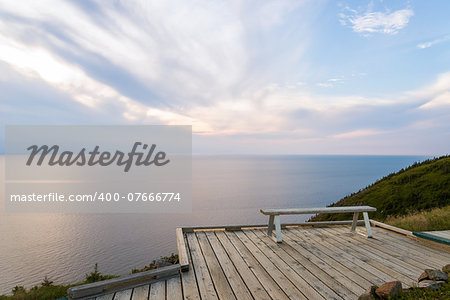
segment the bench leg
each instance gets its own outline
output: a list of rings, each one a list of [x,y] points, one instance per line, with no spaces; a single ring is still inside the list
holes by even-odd
[[[277,214],[274,218],[275,223],[276,237],[277,242],[280,243],[282,242],[282,236],[281,231],[280,216],[278,215]]]
[[[351,230],[351,232],[354,232],[356,229],[357,224],[359,215],[359,212],[354,212],[353,220]]]
[[[270,238],[272,235],[273,228],[274,222],[274,215],[270,215],[269,218],[268,231],[267,233]]]
[[[372,238],[372,232],[369,219],[368,214],[367,212],[363,212],[364,220],[368,238]]]

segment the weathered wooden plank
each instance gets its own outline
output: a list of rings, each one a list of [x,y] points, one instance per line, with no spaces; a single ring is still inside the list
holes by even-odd
[[[432,255],[429,255],[427,251],[424,249],[420,251],[408,244],[400,240],[394,238],[399,235],[396,233],[392,233],[392,239],[388,237],[381,233],[377,238],[372,240],[372,242],[377,243],[392,250],[402,254],[408,255],[415,260],[418,260],[424,263],[429,264],[432,268],[440,266],[442,263],[442,259],[437,258]],[[417,245],[421,246],[420,244],[416,243]]]
[[[182,281],[181,279],[184,298],[184,299],[189,300],[198,300],[200,299],[199,288],[198,290],[197,280],[195,275],[195,271],[193,267],[190,251],[187,240],[186,236],[184,236],[184,241],[186,246],[186,250],[189,262],[190,268],[188,271],[181,273]]]
[[[253,299],[243,280],[236,269],[216,236],[213,232],[205,232],[206,236],[210,244],[220,266],[237,299],[242,299],[251,300]]]
[[[314,232],[303,229],[294,229],[289,231],[306,244],[306,243],[310,243],[328,251],[332,257],[339,259],[344,263],[348,264],[353,269],[358,270],[358,274],[364,274],[368,280],[372,279],[374,284],[378,285],[382,283],[394,280],[395,278],[388,275],[377,269],[369,264],[367,264],[365,259],[360,259],[352,255],[348,255],[348,250],[342,245],[315,230]]]
[[[348,233],[342,233],[334,229],[330,229],[330,232],[337,234],[344,240],[357,246],[368,255],[372,256],[377,259],[384,262],[384,264],[388,265],[393,268],[397,270],[403,274],[410,277],[412,279],[416,279],[423,271],[423,267],[422,269],[397,258],[392,255],[379,250],[374,247],[367,245],[368,241],[361,241],[356,237]]]
[[[354,256],[373,266],[383,272],[398,280],[402,281],[406,285],[411,286],[417,280],[416,278],[412,279],[412,277],[408,276],[401,271],[398,270],[397,265],[393,264],[388,261],[384,260],[370,252],[363,249],[356,243],[345,239],[343,239],[344,235],[335,236],[338,234],[332,232],[328,230],[323,230],[319,228],[315,230],[318,230],[329,238],[334,239],[340,246],[345,251],[349,254]]]
[[[292,241],[288,238],[287,242],[275,248],[271,240],[259,231],[253,231],[253,234],[259,237],[261,241],[268,247],[271,247],[274,252],[289,266],[297,272],[305,281],[309,285],[311,285],[315,293],[320,293],[325,299],[339,299],[339,297],[345,299],[353,299],[365,291],[360,286],[356,293],[332,276],[325,271],[315,265],[314,262],[318,261],[317,257],[315,257],[308,251],[302,248],[301,253],[291,245]],[[348,283],[348,279],[340,275],[342,281]],[[354,287],[357,284],[350,282]],[[309,300],[312,297],[308,295]],[[325,268],[324,264],[321,266]]]
[[[368,206],[345,206],[341,207],[327,207],[305,208],[299,208],[277,209],[261,209],[260,212],[266,215],[277,215],[298,214],[305,214],[328,213],[343,213],[366,212],[371,212],[376,211],[376,208]]]
[[[450,231],[425,231],[425,233],[426,233],[439,236],[445,238],[450,239]]]
[[[429,243],[424,240],[426,244],[419,242],[422,239],[415,237],[409,237],[379,228],[373,228],[376,229],[375,234],[381,234],[384,238],[394,240],[397,242],[401,241],[402,242],[409,247],[411,247],[427,253],[431,256],[431,255],[437,258],[444,260],[448,260],[450,257],[450,246],[442,244],[434,243]]]
[[[274,299],[285,300],[289,298],[283,288],[274,280],[273,276],[280,274],[268,274],[269,271],[266,266],[263,267],[254,255],[245,245],[235,234],[234,232],[226,232],[226,235],[244,260],[248,266],[248,267],[255,275],[261,283],[269,295]],[[286,281],[286,279],[281,276],[279,280]]]
[[[131,300],[147,300],[149,297],[149,291],[150,285],[142,285],[144,286],[139,286],[134,288],[133,291]]]
[[[339,235],[342,239],[355,244],[363,250],[367,251],[369,255],[372,254],[378,258],[385,261],[385,263],[393,266],[402,273],[406,275],[412,276],[413,280],[415,278],[423,272],[423,268],[411,264],[404,260],[395,257],[393,252],[387,253],[382,251],[378,249],[374,245],[368,244],[371,242],[363,238],[360,240],[358,235],[353,234],[353,235],[347,232],[343,232],[338,229],[334,228],[330,228],[330,231]]]
[[[244,280],[245,284],[255,299],[267,300],[272,299],[268,294],[253,272],[251,271],[249,267],[236,249],[227,237],[224,232],[216,232],[215,234],[217,238],[220,242],[224,250],[228,255],[230,259],[239,273],[241,278]],[[214,249],[214,244],[212,244]]]
[[[376,226],[389,230],[406,235],[407,236],[412,236],[412,232],[407,230],[406,230],[393,226],[380,222],[374,220],[370,220],[370,223],[374,226]]]
[[[301,243],[303,247],[314,249],[321,252],[326,255],[331,259],[336,261],[347,269],[342,270],[351,277],[356,282],[365,289],[372,285],[380,285],[387,281],[393,281],[383,273],[381,277],[374,274],[380,272],[380,271],[369,266],[360,260],[355,262],[356,258],[347,256],[347,253],[337,248],[336,246],[324,241],[322,241],[313,235],[310,235],[303,230],[295,231],[297,230],[289,230],[288,234],[290,238],[298,243]],[[356,274],[356,277],[351,274]],[[370,272],[369,270],[373,271],[375,272]]]
[[[380,234],[379,238],[385,242],[397,246],[404,251],[412,251],[422,253],[422,255],[426,254],[427,259],[436,263],[440,264],[444,261],[448,261],[450,258],[450,254],[442,250],[432,248],[427,245],[422,243],[418,241],[419,239],[415,237],[410,238],[393,232],[389,232],[385,230],[376,228],[379,232],[375,234]],[[442,246],[449,247],[442,244]]]
[[[436,231],[443,234],[449,237],[450,237],[450,230],[445,230],[441,231]]]
[[[103,295],[95,298],[97,300],[113,300],[114,296],[114,293],[110,293],[110,294]]]
[[[166,280],[166,299],[169,300],[182,300],[183,298],[182,291],[182,287],[181,280],[180,276],[177,276]]]
[[[319,268],[324,271],[344,285],[346,287],[351,290],[357,295],[362,294],[371,284],[370,282],[342,264],[336,260],[330,257],[322,251],[324,250],[313,246],[306,243],[299,243],[299,242],[295,235],[287,230],[286,233],[290,239],[290,241],[287,241],[289,245],[295,249],[298,247],[304,248],[307,251],[304,253],[311,253],[312,255],[304,256],[307,258]]]
[[[308,299],[346,299],[348,295],[343,296],[336,292],[319,280],[318,276],[310,270],[305,265],[307,258],[305,257],[300,257],[299,253],[297,253],[286,243],[280,244],[277,248],[271,239],[270,239],[261,232],[252,231],[252,234],[261,240],[253,242],[262,247],[269,247],[276,254],[275,259],[275,263],[277,261],[276,256],[280,257],[281,260],[298,274],[303,282],[300,284],[293,283],[300,287],[302,292],[306,295]],[[346,293],[351,294],[355,296],[352,292],[346,289]],[[273,259],[274,257],[267,251],[270,254],[269,259]],[[261,246],[262,243],[265,246]],[[284,270],[282,267],[280,270]]]
[[[200,246],[202,250],[203,255],[207,265],[219,299],[236,299],[232,289],[218,261],[216,256],[209,243],[204,232],[200,232],[196,234]]]
[[[164,281],[159,281],[151,284],[150,287],[149,300],[164,300],[166,299],[165,292],[165,286],[166,282]]]
[[[116,292],[113,299],[116,300],[130,300],[132,292],[132,289],[127,289],[129,290],[125,290],[117,292]]]
[[[413,232],[414,235],[422,239],[428,240],[436,243],[440,243],[445,245],[449,245],[450,247],[450,240],[449,240],[446,238],[441,237],[437,235],[425,233],[426,232]]]
[[[198,286],[201,298],[208,299],[219,299],[214,288],[214,285],[210,275],[200,247],[195,233],[188,233],[187,238],[191,255],[193,268],[194,268]]]
[[[367,239],[360,235],[357,234],[352,237],[357,239],[364,243],[389,255],[399,259],[402,261],[406,262],[413,266],[417,267],[421,269],[432,268],[434,267],[432,263],[431,264],[426,260],[424,260],[424,257],[418,257],[415,255],[411,255],[409,251],[398,251],[398,247],[389,244],[382,241],[378,239]],[[341,232],[341,229],[335,229]]]
[[[101,294],[106,291],[113,291],[121,288],[126,285],[130,285],[131,286],[145,283],[156,279],[161,278],[167,277],[176,274],[178,274],[181,267],[179,264],[169,266],[147,271],[133,274],[107,280],[92,283],[78,286],[72,287],[67,290],[67,292],[73,299],[84,297]]]
[[[176,237],[178,252],[179,263],[183,272],[189,270],[189,262],[187,254],[186,245],[185,245],[183,229],[181,228],[177,228],[176,231]]]
[[[210,230],[225,231],[234,231],[247,230],[257,228],[268,228],[268,224],[258,224],[254,225],[244,224],[239,225],[218,225],[196,226],[187,226],[182,228],[184,233],[190,233],[196,231]],[[352,220],[342,221],[325,221],[309,222],[287,223],[281,224],[281,228],[293,227],[302,226],[316,226],[337,225],[341,225],[352,224]],[[364,225],[364,220],[358,220],[358,225]]]
[[[262,249],[255,245],[243,231],[238,231],[234,233],[243,243],[259,262],[267,271],[283,290],[291,299],[308,299],[300,290],[306,288],[308,285],[303,279],[274,253],[270,248],[266,247]],[[320,297],[319,293],[315,294]]]

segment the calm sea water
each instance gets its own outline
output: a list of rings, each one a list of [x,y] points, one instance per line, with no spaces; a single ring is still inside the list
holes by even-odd
[[[310,207],[325,206],[372,183],[386,175],[427,158],[408,156],[193,156],[193,214],[154,215],[150,214],[105,214],[99,215],[51,214],[5,214],[3,201],[4,158],[0,157],[1,206],[0,215],[0,294],[9,293],[14,285],[23,285],[27,288],[40,283],[45,276],[57,283],[68,283],[83,280],[85,274],[90,272],[96,262],[101,272],[111,274],[127,274],[133,268],[142,267],[154,259],[177,251],[175,237],[175,228],[180,226],[197,225],[259,224],[268,222],[259,212],[260,208],[281,207]],[[286,222],[304,221],[308,216],[293,216],[282,219]]]

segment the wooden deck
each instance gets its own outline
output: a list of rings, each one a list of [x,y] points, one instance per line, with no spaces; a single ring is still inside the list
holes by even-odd
[[[168,279],[95,298],[104,300],[131,299],[283,299],[355,299],[372,284],[379,285],[386,281],[401,280],[405,287],[414,285],[425,268],[439,268],[450,262],[450,247],[445,245],[437,246],[417,241],[413,238],[380,228],[373,228],[374,239],[365,238],[365,229],[358,226],[356,235],[349,232],[349,225],[320,228],[307,228],[303,227],[283,229],[283,243],[279,244],[267,236],[266,228],[241,229],[232,231],[204,229],[195,230],[189,229],[183,233],[184,242],[189,263],[189,271]]]
[[[426,239],[434,241],[448,245],[450,245],[450,230],[445,230],[447,231],[433,231],[417,232],[413,232],[413,235]]]
[[[440,237],[445,238],[449,240],[450,240],[450,230],[445,230],[447,231],[425,231],[425,233],[426,233]]]

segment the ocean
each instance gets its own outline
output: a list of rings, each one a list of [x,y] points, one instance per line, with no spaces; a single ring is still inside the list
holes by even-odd
[[[206,225],[265,224],[268,219],[259,213],[259,208],[316,207],[328,205],[347,195],[357,191],[391,173],[428,158],[423,156],[319,156],[296,155],[288,156],[194,155],[192,161],[192,213],[186,214],[6,214],[4,210],[4,157],[0,157],[0,181],[2,189],[0,196],[0,294],[10,293],[13,286],[22,285],[28,288],[41,283],[45,276],[57,284],[65,284],[84,280],[85,273],[92,272],[95,262],[103,274],[127,274],[134,268],[141,268],[156,258],[176,253],[175,228],[181,226]],[[284,216],[282,222],[304,222],[309,216]]]

